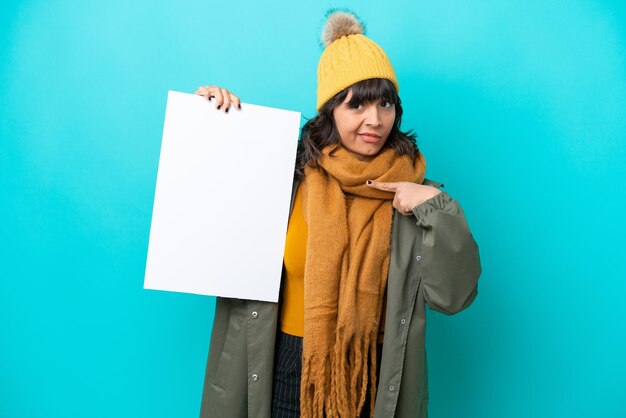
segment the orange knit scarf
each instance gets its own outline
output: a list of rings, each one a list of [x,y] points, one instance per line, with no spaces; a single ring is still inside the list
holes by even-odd
[[[389,147],[384,147],[370,162],[359,159],[341,146],[329,157],[332,145],[323,149],[318,168],[306,167],[302,181],[303,211],[308,227],[304,281],[304,321],[303,362],[301,382],[301,417],[306,418],[357,418],[364,404],[369,382],[371,415],[373,415],[376,392],[376,345],[382,306],[382,300],[387,281],[394,193],[378,190],[365,184],[368,179],[385,182],[408,181],[422,183],[425,171],[425,162],[422,156],[413,159],[407,155],[401,155]],[[356,195],[348,211],[345,201],[345,192]]]

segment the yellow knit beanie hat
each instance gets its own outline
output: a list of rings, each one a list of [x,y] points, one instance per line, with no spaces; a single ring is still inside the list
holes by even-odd
[[[363,80],[374,78],[383,78],[392,81],[399,92],[399,85],[393,68],[386,54],[380,46],[364,35],[364,26],[353,12],[345,11],[338,11],[334,9],[326,13],[327,19],[322,35],[322,41],[325,47],[318,65],[317,111],[336,94],[353,84]]]

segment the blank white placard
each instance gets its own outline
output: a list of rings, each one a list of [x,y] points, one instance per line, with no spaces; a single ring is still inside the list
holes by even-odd
[[[240,111],[232,106],[227,114],[215,108],[215,103],[197,95],[169,91],[161,147],[147,257],[144,288],[207,295],[277,302],[281,275],[301,113],[244,103]]]

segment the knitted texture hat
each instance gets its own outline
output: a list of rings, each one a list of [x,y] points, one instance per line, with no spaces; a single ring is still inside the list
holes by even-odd
[[[386,54],[380,46],[364,35],[364,25],[359,20],[354,13],[346,11],[329,11],[322,35],[322,42],[325,47],[318,65],[317,111],[336,94],[348,87],[360,81],[373,78],[383,78],[392,81],[399,92],[399,85],[393,68]]]

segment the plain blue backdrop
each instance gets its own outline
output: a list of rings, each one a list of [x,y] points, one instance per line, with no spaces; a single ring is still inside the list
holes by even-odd
[[[367,34],[386,50],[398,75],[405,112],[403,129],[414,128],[428,163],[427,177],[445,183],[447,191],[461,202],[481,252],[483,268],[478,297],[470,309],[451,317],[429,311],[427,339],[430,379],[430,413],[433,418],[624,417],[626,413],[625,257],[626,35],[626,10],[623,2],[582,0],[329,2],[257,1],[3,1],[0,6],[0,418],[146,417],[197,417],[214,310],[214,298],[142,289],[167,90],[194,92],[199,85],[212,84],[228,87],[246,102],[301,111],[307,119],[315,115],[316,67],[321,51],[318,40],[327,8],[349,6],[367,22]],[[264,183],[250,169],[250,182]],[[253,184],[233,184],[243,190]]]

